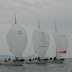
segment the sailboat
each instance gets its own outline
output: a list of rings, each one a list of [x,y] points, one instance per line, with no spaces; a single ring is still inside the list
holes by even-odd
[[[48,33],[40,29],[39,20],[38,21],[38,29],[34,29],[33,34],[32,32],[32,37],[33,45],[35,52],[37,55],[39,59],[40,57],[40,60],[37,59],[37,60],[25,62],[27,64],[41,64],[46,63],[48,62],[42,60],[45,58],[45,57],[47,50],[49,47],[50,42],[50,38]]]
[[[11,61],[5,62],[2,64],[7,65],[12,65],[19,66],[24,64],[24,60],[22,58],[21,60],[19,59],[23,57],[22,56],[24,50],[25,50],[27,43],[27,35],[26,31],[23,27],[18,25],[17,23],[16,25],[16,16],[15,19],[15,24],[10,27],[12,28],[10,28],[6,38],[7,40],[8,45],[11,53],[15,56],[16,59],[15,59]]]
[[[54,61],[54,62],[58,63],[56,62],[63,63],[64,59],[63,55],[64,56],[65,56],[67,52],[68,44],[68,40],[66,35],[62,32],[58,30],[57,31],[56,23],[55,26],[55,31],[53,36],[54,36],[55,43],[56,47],[56,57]]]

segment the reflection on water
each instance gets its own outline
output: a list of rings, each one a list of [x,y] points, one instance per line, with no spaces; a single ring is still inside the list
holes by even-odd
[[[0,72],[72,72],[72,59],[66,59],[64,63],[62,64],[53,64],[55,63],[51,64],[53,63],[43,64],[25,64],[22,66],[7,66],[1,65],[0,68]]]

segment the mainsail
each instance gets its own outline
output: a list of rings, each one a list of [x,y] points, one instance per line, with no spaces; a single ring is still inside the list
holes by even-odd
[[[54,38],[56,46],[56,52],[57,58],[61,57],[66,54],[68,46],[68,41],[67,37],[63,32],[57,31],[54,33]]]
[[[27,43],[27,34],[24,28],[16,24],[12,26],[9,31],[7,35],[7,42],[10,49],[11,53],[17,57],[22,57],[23,52],[26,47]]]
[[[35,52],[38,56],[43,57],[45,57],[46,52],[49,46],[50,40],[50,38],[47,32],[42,31],[39,29],[35,29],[33,32],[32,36],[33,40],[32,38],[33,42],[33,46],[35,50]]]

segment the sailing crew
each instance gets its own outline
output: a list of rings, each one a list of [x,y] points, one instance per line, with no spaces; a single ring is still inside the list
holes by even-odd
[[[29,61],[31,61],[31,58],[29,58]]]
[[[52,61],[52,58],[50,58],[50,61]]]
[[[37,57],[34,59],[37,60]]]
[[[10,57],[8,60],[9,61],[11,61]]]
[[[26,61],[23,59],[19,60],[22,61]]]
[[[4,60],[4,62],[8,62],[6,57]]]
[[[37,60],[40,61],[40,57],[38,57]]]
[[[37,60],[37,57],[34,59]]]
[[[54,57],[54,60],[56,60],[56,57]]]
[[[18,61],[18,57],[16,57],[17,62]]]

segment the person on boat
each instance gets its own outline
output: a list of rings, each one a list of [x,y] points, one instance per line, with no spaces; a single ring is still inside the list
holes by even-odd
[[[4,60],[4,62],[8,62],[6,57]]]
[[[18,61],[18,57],[16,57],[16,61]]]
[[[10,57],[8,60],[9,61],[11,61]]]
[[[48,58],[43,59],[46,61],[48,61]]]
[[[52,61],[52,58],[50,58],[50,61]]]
[[[31,61],[31,58],[29,58],[29,61]]]
[[[25,61],[25,59],[20,59],[20,61]]]
[[[59,60],[64,60],[64,58],[63,58]]]
[[[37,57],[34,59],[37,60]]]
[[[12,61],[14,62],[19,61],[18,57],[14,57],[16,58]]]
[[[36,61],[36,58],[35,59]]]
[[[56,60],[56,57],[54,57],[54,60]]]
[[[35,60],[33,57],[33,62]]]
[[[40,61],[40,57],[38,57],[37,60]]]

